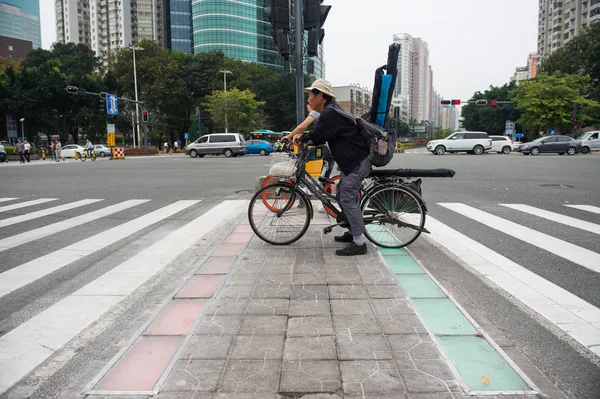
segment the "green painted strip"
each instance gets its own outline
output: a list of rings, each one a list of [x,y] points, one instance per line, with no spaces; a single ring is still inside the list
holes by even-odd
[[[470,387],[477,391],[519,391],[531,389],[528,385],[516,372],[510,365],[505,362],[502,358],[486,340],[475,336],[468,337],[462,336],[439,336],[438,338],[458,370]]]
[[[424,274],[421,275],[417,274],[405,274],[403,275],[397,275],[400,282],[410,298],[446,298],[446,294],[430,279],[428,275]]]
[[[450,299],[447,298],[443,299],[414,299],[413,301],[426,323],[435,335],[463,335],[474,336],[477,332],[470,322],[464,316]]]
[[[386,262],[394,274],[425,274],[422,268],[414,261],[412,257],[408,256],[391,256],[383,256]]]
[[[380,253],[385,256],[392,255],[396,255],[407,256],[409,255],[407,251],[403,248],[379,248]]]

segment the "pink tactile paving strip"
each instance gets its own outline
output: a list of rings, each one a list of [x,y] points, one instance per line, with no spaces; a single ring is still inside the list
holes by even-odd
[[[215,293],[225,276],[252,236],[252,232],[247,222],[242,222],[207,260],[191,279],[173,297],[144,332],[93,389],[97,391],[101,391],[105,394],[127,392],[152,391],[168,367],[190,330],[204,310],[209,300]]]

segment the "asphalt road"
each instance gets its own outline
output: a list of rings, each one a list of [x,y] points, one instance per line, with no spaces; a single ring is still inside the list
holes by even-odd
[[[0,166],[0,197],[17,197],[22,201],[40,198],[58,198],[56,205],[86,199],[103,199],[111,204],[134,199],[146,199],[150,201],[125,212],[82,225],[56,237],[49,236],[1,253],[0,273],[109,228],[117,222],[136,218],[178,200],[200,200],[198,204],[187,211],[162,221],[151,230],[131,235],[110,250],[101,251],[62,271],[0,299],[0,337],[68,294],[108,271],[118,259],[141,249],[225,200],[250,198],[256,176],[267,174],[271,158],[258,156],[189,158],[183,155],[161,155],[157,156],[90,162],[69,161],[62,163],[43,161],[22,165],[15,163]],[[600,254],[600,241],[597,234],[503,207],[498,204],[523,204],[581,219],[583,212],[564,206],[569,204],[600,206],[600,154],[568,156],[550,155],[533,156],[488,154],[480,156],[461,154],[434,155],[418,151],[396,155],[389,168],[450,168],[456,171],[455,178],[423,179],[422,192],[432,217],[583,299],[596,307],[600,307],[600,274],[569,260],[528,244],[526,239],[519,239],[490,228],[474,219],[450,210],[439,203],[458,203],[467,205]],[[489,324],[505,341],[527,356],[523,362],[540,371],[570,398],[600,397],[598,359],[587,354],[548,325],[535,318],[513,299],[497,290],[493,290],[441,250],[424,239],[415,242],[415,250],[425,258],[432,271],[462,302],[466,308],[472,307],[482,325]],[[0,240],[97,209],[98,205],[91,204],[80,208],[10,226],[0,228]],[[0,220],[48,208],[50,204],[42,204],[1,213]],[[173,271],[164,287],[150,294],[150,301],[160,301],[161,295],[177,284],[177,272]],[[101,336],[85,355],[88,360],[94,358],[94,348],[100,351],[102,341]],[[585,221],[600,225],[600,214],[585,213]],[[135,319],[135,311],[144,311],[141,301],[127,317]],[[112,333],[104,333],[107,341]],[[76,360],[67,369],[75,368]]]

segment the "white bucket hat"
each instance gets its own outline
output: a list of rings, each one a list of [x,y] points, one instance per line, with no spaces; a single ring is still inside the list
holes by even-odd
[[[332,86],[330,82],[324,79],[318,79],[313,82],[311,86],[304,89],[305,92],[309,92],[315,89],[331,97],[335,97],[335,96],[332,90]]]

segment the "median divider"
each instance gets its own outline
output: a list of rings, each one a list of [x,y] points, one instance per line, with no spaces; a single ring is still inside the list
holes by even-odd
[[[123,147],[112,147],[112,159],[125,159],[125,152]]]

